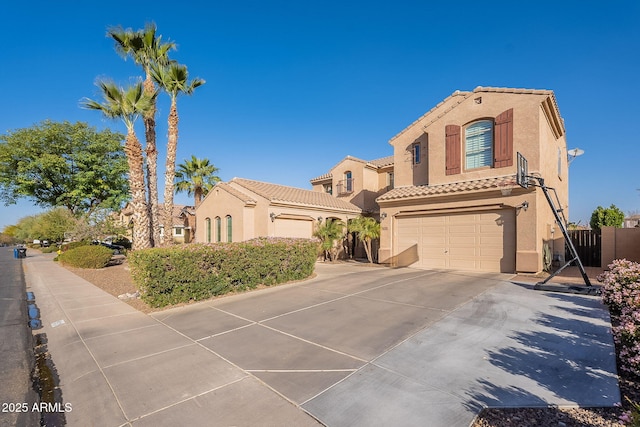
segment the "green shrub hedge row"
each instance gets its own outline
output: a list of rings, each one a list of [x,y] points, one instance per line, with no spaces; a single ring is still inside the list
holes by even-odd
[[[57,260],[62,263],[73,267],[86,268],[90,268],[94,269],[99,268],[103,268],[107,266],[113,255],[113,251],[102,246],[81,246],[66,251],[57,256]]]
[[[318,250],[318,242],[307,239],[260,238],[241,243],[191,244],[168,248],[158,248],[135,251],[129,255],[128,260],[131,266],[132,277],[140,292],[143,300],[153,307],[162,307],[167,305],[205,299],[237,290],[252,289],[261,284],[270,285],[307,278],[312,274]]]

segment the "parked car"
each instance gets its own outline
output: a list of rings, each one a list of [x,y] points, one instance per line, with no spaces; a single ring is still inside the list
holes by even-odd
[[[116,255],[124,253],[125,248],[123,247],[125,246],[117,245],[97,240],[95,240],[90,243],[93,245],[101,245],[110,249],[114,251],[114,255]]]
[[[47,240],[43,240],[41,243],[41,247],[48,247],[50,246],[50,242]]]
[[[34,245],[40,245],[41,243],[42,242],[38,239],[34,239],[33,242]]]

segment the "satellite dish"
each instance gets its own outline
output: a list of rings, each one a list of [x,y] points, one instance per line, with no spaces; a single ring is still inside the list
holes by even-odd
[[[577,148],[575,148],[567,151],[568,155],[574,158],[580,156],[584,154],[584,150]]]
[[[573,160],[575,160],[575,158],[584,154],[584,150],[577,148],[575,148],[567,151],[568,157],[568,164],[570,165]]]

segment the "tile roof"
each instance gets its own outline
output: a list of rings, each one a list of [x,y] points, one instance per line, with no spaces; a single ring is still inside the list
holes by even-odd
[[[372,160],[368,162],[368,163],[378,167],[383,167],[391,165],[395,164],[394,163],[394,157],[392,154],[391,156],[387,156],[382,158]]]
[[[346,160],[351,160],[355,161],[378,168],[389,166],[394,164],[394,155],[388,156],[368,161],[364,160],[351,156],[347,156],[331,168],[332,170],[341,163]],[[328,173],[311,179],[310,181],[311,183],[324,181],[332,178],[332,173]]]
[[[511,185],[515,186],[516,175],[503,176],[474,180],[455,182],[446,184],[432,185],[410,186],[395,188],[377,198],[376,201],[388,201],[438,195],[444,195],[468,191],[494,190],[499,188],[504,185]]]
[[[234,178],[230,182],[234,183],[267,199],[272,202],[278,202],[299,205],[325,208],[329,208],[359,213],[363,210],[350,203],[326,193],[269,183],[239,178]]]
[[[219,182],[214,188],[218,187],[226,191],[235,197],[247,204],[254,204],[258,203],[248,195],[232,186],[227,183]]]

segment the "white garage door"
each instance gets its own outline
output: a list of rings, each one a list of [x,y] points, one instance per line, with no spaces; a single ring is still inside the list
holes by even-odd
[[[282,237],[305,238],[312,238],[312,229],[313,221],[309,220],[304,220],[280,218],[276,218],[274,223],[275,227],[275,237]]]
[[[430,215],[398,218],[397,224],[398,236],[398,254],[407,253],[415,254],[411,266],[421,268],[435,268],[503,272],[515,272],[515,215],[513,210],[497,210],[443,215]]]

